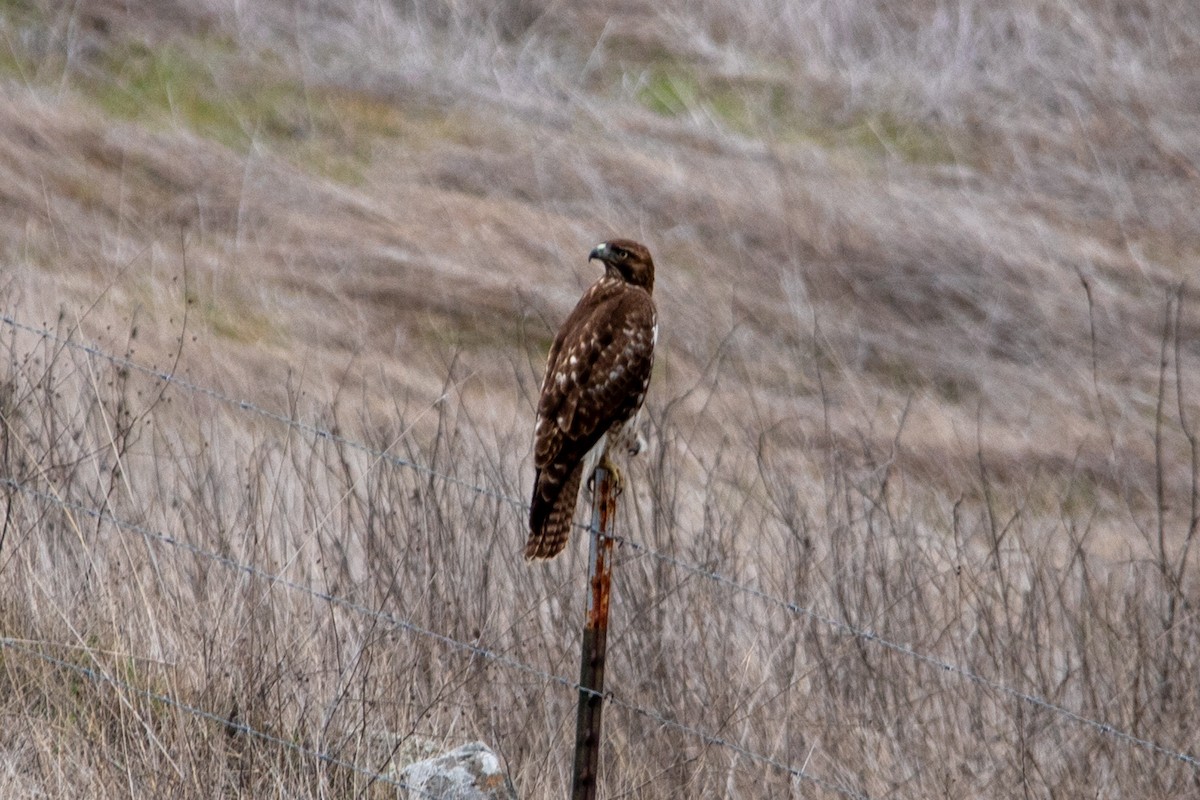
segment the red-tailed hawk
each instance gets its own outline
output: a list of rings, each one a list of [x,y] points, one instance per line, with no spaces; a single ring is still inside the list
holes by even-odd
[[[631,455],[638,452],[635,417],[643,402],[650,377],[657,334],[657,315],[653,300],[654,266],[649,250],[635,241],[617,239],[596,246],[588,258],[603,262],[605,274],[587,290],[560,329],[550,350],[537,411],[534,450],[536,472],[530,516],[530,533],[524,553],[526,559],[549,559],[560,553],[567,543],[582,477],[594,450],[619,486],[620,474],[608,460],[609,447],[625,448]]]

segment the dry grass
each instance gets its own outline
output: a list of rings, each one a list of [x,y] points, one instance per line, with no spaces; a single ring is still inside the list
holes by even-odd
[[[18,797],[392,796],[393,788],[308,751],[370,770],[479,737],[503,752],[522,798],[563,796],[569,777],[575,694],[546,676],[575,676],[585,554],[581,542],[557,563],[531,569],[520,560],[528,466],[532,398],[551,331],[593,276],[582,255],[607,234],[642,237],[657,255],[664,338],[649,404],[651,450],[623,501],[621,558],[611,639],[602,777],[605,796],[839,797],[837,788],[874,797],[1188,797],[1198,790],[1194,767],[995,687],[1001,686],[1194,757],[1200,639],[1196,616],[1200,318],[1190,276],[1200,255],[1199,10],[1167,1],[858,2],[506,3],[44,2],[0,2],[0,293],[5,315],[1,380],[0,795]],[[188,380],[172,384],[64,342],[87,343]],[[865,632],[958,668],[946,671]],[[825,781],[798,780],[764,758]]]

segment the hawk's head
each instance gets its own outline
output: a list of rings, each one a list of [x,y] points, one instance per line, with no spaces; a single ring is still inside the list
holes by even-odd
[[[652,258],[647,248],[641,244],[627,239],[615,239],[596,246],[591,252],[589,258],[603,262],[608,273],[614,273],[630,284],[644,288],[648,293],[652,293],[654,281],[654,266]]]

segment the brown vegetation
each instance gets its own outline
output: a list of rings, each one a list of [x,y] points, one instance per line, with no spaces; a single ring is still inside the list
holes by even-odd
[[[0,794],[7,797],[392,796],[390,763],[477,738],[503,752],[522,798],[563,797],[569,777],[585,551],[580,541],[557,563],[530,569],[521,558],[534,393],[551,332],[596,273],[584,260],[592,244],[615,234],[644,240],[655,254],[663,340],[648,402],[650,451],[628,471],[610,646],[602,793],[638,797],[1188,797],[1197,792],[1198,576],[1200,298],[1188,280],[1200,259],[1200,12],[1194,3],[1014,0],[665,2],[184,2],[0,0],[0,504]]]

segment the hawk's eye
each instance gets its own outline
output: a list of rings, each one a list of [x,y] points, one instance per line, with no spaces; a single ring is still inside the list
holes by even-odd
[[[627,259],[628,255],[628,251],[618,248],[613,248],[613,255],[615,259],[619,261],[623,261]]]

